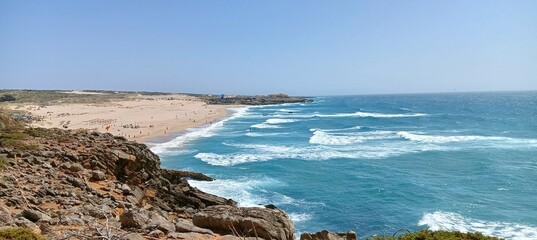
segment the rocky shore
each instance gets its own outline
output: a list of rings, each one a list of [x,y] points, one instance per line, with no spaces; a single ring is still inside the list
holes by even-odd
[[[10,120],[2,117],[0,126],[0,228],[24,227],[51,239],[237,239],[261,238],[266,239],[294,239],[294,226],[286,213],[272,206],[265,208],[238,208],[234,201],[205,193],[189,185],[186,179],[213,180],[200,173],[161,169],[159,157],[150,151],[147,146],[109,134],[88,131],[15,127]]]

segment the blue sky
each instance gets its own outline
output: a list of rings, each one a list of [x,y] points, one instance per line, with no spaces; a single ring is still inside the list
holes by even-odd
[[[537,1],[288,1],[58,1],[5,1],[0,1],[0,88],[49,89],[95,89],[238,94],[262,94],[284,92],[296,95],[321,95],[512,90],[537,90]]]

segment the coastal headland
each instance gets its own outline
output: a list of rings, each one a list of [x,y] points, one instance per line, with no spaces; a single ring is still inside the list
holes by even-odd
[[[235,201],[203,192],[189,185],[188,179],[212,181],[212,178],[201,173],[164,169],[160,168],[160,159],[144,143],[139,143],[143,138],[128,136],[128,132],[116,131],[112,122],[85,125],[83,120],[91,120],[95,117],[113,119],[114,115],[102,109],[125,109],[120,120],[139,120],[140,126],[155,124],[170,118],[188,122],[187,118],[174,117],[173,109],[179,104],[185,112],[192,110],[200,117],[195,123],[172,126],[164,125],[151,136],[161,136],[164,126],[169,132],[206,124],[201,120],[214,121],[226,115],[209,114],[220,111],[225,113],[227,107],[237,105],[219,105],[220,109],[206,103],[201,98],[187,95],[125,93],[29,91],[11,95],[0,110],[0,237],[19,231],[12,229],[23,228],[50,239],[142,239],[295,239],[295,228],[288,215],[276,206],[270,204],[263,207],[238,207]],[[477,234],[434,232],[425,230],[414,234],[417,239],[433,239],[429,236],[442,236],[434,239],[494,239]],[[302,233],[299,239],[357,239],[355,232],[337,233],[323,231],[316,233]],[[161,106],[173,106],[165,110],[161,119],[157,109]]]

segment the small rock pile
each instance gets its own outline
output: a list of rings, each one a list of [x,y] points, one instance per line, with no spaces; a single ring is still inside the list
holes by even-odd
[[[147,146],[108,134],[78,130],[72,131],[57,129],[26,129],[31,138],[24,140],[36,146],[38,150],[19,151],[7,148],[0,148],[0,156],[7,160],[0,172],[0,228],[15,227],[25,227],[50,239],[87,239],[91,238],[114,239],[251,239],[257,237],[267,239],[294,239],[294,227],[287,214],[276,208],[238,208],[234,201],[205,193],[189,185],[186,178],[211,181],[211,178],[199,173],[161,169],[159,157],[149,150]]]

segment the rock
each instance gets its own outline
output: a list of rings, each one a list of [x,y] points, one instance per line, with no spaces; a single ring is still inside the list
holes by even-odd
[[[69,169],[71,167],[71,163],[69,162],[64,162],[60,164],[59,167],[60,168],[65,169]]]
[[[81,164],[77,163],[73,163],[69,168],[70,171],[73,172],[79,172],[84,170],[84,168]]]
[[[354,231],[350,231],[346,233],[336,233],[330,232],[326,230],[323,230],[323,231],[315,233],[302,233],[300,237],[300,240],[355,240],[357,239],[357,235]]]
[[[113,151],[116,156],[121,160],[134,161],[136,160],[136,156],[129,154],[126,153],[120,150],[115,150]]]
[[[253,237],[241,237],[230,235],[225,235],[223,236],[222,236],[218,239],[225,240],[259,240],[259,238]]]
[[[103,172],[99,170],[94,170],[93,172],[92,170],[92,175],[91,180],[97,181],[101,181],[106,179],[106,174]]]
[[[154,230],[152,231],[148,234],[150,237],[157,238],[163,238],[165,235],[165,233],[157,229],[158,230]]]
[[[131,190],[132,191],[130,187],[126,184],[122,184],[121,187],[122,193],[126,195],[129,194],[130,194]]]
[[[0,223],[4,225],[10,225],[15,222],[14,221],[9,210],[9,209],[4,206],[0,206]]]
[[[177,232],[194,232],[206,234],[214,234],[211,230],[198,227],[194,225],[191,221],[184,219],[177,219],[177,221],[175,225],[175,228]]]
[[[69,176],[67,176],[66,179],[66,181],[70,183],[74,186],[80,188],[84,188],[86,187],[86,183],[83,181],[77,178]]]
[[[28,209],[26,209],[22,211],[21,216],[33,222],[36,222],[41,220],[44,221],[50,221],[51,219],[52,218],[44,213],[43,213],[36,210]]]
[[[145,225],[147,218],[147,216],[143,215],[141,212],[127,211],[120,216],[121,228],[141,228]]]
[[[168,240],[169,239],[215,239],[215,235],[196,233],[182,233],[174,232],[167,235]]]
[[[181,182],[181,180],[186,178],[189,179],[197,180],[202,181],[213,181],[214,179],[201,173],[184,171],[176,170],[162,169],[161,172],[163,176],[164,177],[172,183],[177,183]]]
[[[54,232],[53,228],[51,227],[49,223],[45,222],[38,222],[37,224],[40,229],[42,234],[49,234]]]
[[[73,161],[78,161],[79,159],[78,154],[77,154],[73,152],[65,152],[64,155],[66,157],[70,160]]]
[[[146,239],[139,234],[137,233],[130,233],[126,235],[121,239],[128,240],[144,240]]]
[[[254,207],[248,208],[238,208],[227,205],[217,205],[205,208],[193,216],[193,224],[199,227],[209,229],[217,233],[232,234],[236,230],[241,236],[258,237],[266,239],[285,239],[290,240],[294,239],[294,226],[286,213],[280,210]]]
[[[25,218],[21,217],[22,218],[16,218],[15,221],[16,225],[20,227],[28,228],[29,229],[33,232],[37,234],[41,234],[41,230],[36,224]]]
[[[157,229],[162,231],[167,234],[168,233],[175,232],[175,225],[167,220],[167,219],[156,213],[154,213],[151,217],[151,219],[148,224],[147,223],[146,229]]]

